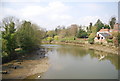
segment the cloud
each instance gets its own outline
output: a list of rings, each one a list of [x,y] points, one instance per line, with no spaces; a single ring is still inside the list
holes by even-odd
[[[72,24],[85,25],[89,25],[90,22],[94,23],[98,20],[96,19],[100,19],[104,22],[108,22],[107,19],[109,20],[110,16],[108,12],[104,11],[104,9],[103,8],[107,6],[100,4],[99,5],[95,3],[86,3],[82,4],[80,3],[74,4],[70,2],[69,4],[67,3],[62,2],[58,1],[52,1],[54,2],[49,2],[41,3],[43,2],[35,3],[24,3],[24,4],[19,2],[13,3],[12,2],[10,3],[11,4],[5,3],[9,5],[4,6],[1,10],[3,10],[3,14],[0,14],[0,18],[3,18],[7,16],[14,16],[22,20],[27,20],[32,21],[32,22],[37,24],[47,29],[53,29],[59,25],[63,25],[68,26]],[[104,16],[103,16],[99,14],[103,14],[103,12],[108,14],[107,15],[106,17],[104,13]],[[13,0],[16,1],[18,0]],[[102,12],[100,11],[103,10]],[[43,0],[39,0],[41,1]],[[33,0],[30,0],[31,1]],[[77,5],[78,4],[80,5]]]
[[[61,0],[59,1],[66,2],[118,2],[120,0]],[[2,0],[2,2],[47,2],[50,1],[48,2],[55,1],[57,0]]]
[[[19,9],[17,9],[13,7],[14,8],[3,7],[3,13],[5,14],[0,15],[4,17],[7,16],[12,16],[12,15],[21,19],[29,20],[37,23],[38,24],[43,26],[44,27],[48,28],[54,26],[55,28],[55,25],[60,24],[65,24],[64,20],[65,21],[66,21],[72,18],[67,12],[69,11],[69,7],[64,5],[64,4],[58,1],[54,2],[47,3],[49,4],[45,6],[37,5],[28,5],[29,3],[25,5],[23,5],[23,7]],[[20,5],[19,2],[18,4]]]
[[[84,25],[89,25],[90,22],[94,23],[99,19],[101,19],[101,17],[97,16],[87,16],[83,18],[79,18],[82,19],[82,23],[84,23]]]

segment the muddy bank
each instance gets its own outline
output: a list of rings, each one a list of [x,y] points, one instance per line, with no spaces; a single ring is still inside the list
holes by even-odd
[[[75,45],[85,47],[87,49],[93,49],[98,51],[102,51],[107,53],[120,55],[119,51],[120,53],[120,45],[119,47],[109,46],[102,45],[98,44],[100,45],[96,44],[91,44],[85,43],[71,42],[51,42],[51,44],[62,44]],[[43,44],[47,43],[48,44],[50,42],[42,42]]]
[[[23,57],[16,60],[14,60],[8,63],[6,63],[2,65],[2,69],[3,71],[7,71],[7,74],[2,74],[2,78],[5,79],[25,79],[25,78],[35,74],[41,74],[47,71],[50,65],[49,64],[49,59],[45,56],[46,52],[44,50],[44,52],[39,50],[37,51],[32,53],[27,55],[28,56],[23,56]]]

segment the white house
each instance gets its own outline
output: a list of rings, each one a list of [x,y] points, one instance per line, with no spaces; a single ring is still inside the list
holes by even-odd
[[[109,29],[102,29],[98,32],[97,33],[95,39],[94,37],[94,42],[97,43],[97,42],[100,43],[107,43],[106,37],[107,38],[111,36]]]

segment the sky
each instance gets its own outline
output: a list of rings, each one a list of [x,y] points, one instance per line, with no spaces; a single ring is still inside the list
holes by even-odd
[[[54,29],[59,25],[69,26],[72,24],[76,24],[81,25],[88,26],[91,21],[94,25],[99,18],[103,23],[108,24],[112,16],[118,18],[118,0],[82,0],[46,0],[1,0],[0,5],[0,13],[3,13],[1,14],[0,15],[0,20],[1,20],[6,17],[11,16],[13,16],[21,20],[25,20],[30,21],[38,25],[43,28],[47,29],[48,30]]]

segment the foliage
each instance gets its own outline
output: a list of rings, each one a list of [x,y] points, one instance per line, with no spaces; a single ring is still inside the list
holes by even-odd
[[[81,29],[78,31],[77,38],[86,38],[87,36],[87,32],[85,32],[85,31]]]
[[[114,25],[116,22],[116,18],[114,17],[112,17],[110,21],[109,22],[109,23],[111,27],[112,30],[114,26]]]
[[[41,39],[41,33],[40,32],[42,31],[38,30],[38,27],[36,25],[32,24],[30,23],[32,22],[24,21],[22,25],[21,23],[21,27],[17,30],[17,42],[18,46],[24,50],[30,50],[36,47],[38,47],[39,43],[40,45]]]
[[[92,33],[96,34],[97,33],[97,29],[99,29],[95,26],[92,26],[91,29]]]
[[[56,35],[55,32],[56,31],[48,31],[47,33],[47,37],[54,37]]]
[[[112,32],[113,38],[113,42],[115,46],[119,46],[117,45],[120,44],[120,32]]]
[[[94,38],[89,38],[88,41],[91,45],[92,44],[94,43]]]
[[[87,26],[87,31],[90,32],[91,32],[92,23],[91,22],[88,28]]]
[[[2,27],[1,28],[5,31],[2,31],[2,46],[3,44],[2,49],[2,55],[4,56],[8,55],[6,56],[9,56],[9,60],[10,59],[14,58],[15,49],[17,45],[16,44],[16,33],[15,32],[16,30],[15,25],[16,27],[15,23],[17,19],[13,17],[7,17],[3,19],[2,22],[2,26],[1,24]]]
[[[88,39],[88,41],[91,45],[92,44],[94,43],[94,39],[96,34],[95,33],[91,33]]]
[[[100,19],[99,18],[95,24],[96,28],[97,26],[97,30],[98,32],[101,28],[102,30],[102,27],[104,27],[104,25]]]
[[[118,42],[120,45],[120,33],[118,33]]]
[[[94,43],[94,39],[96,35],[97,31],[97,27],[96,26],[92,26],[91,31],[92,29],[92,33],[89,35],[88,40],[89,43],[92,44]]]
[[[108,43],[113,43],[113,40],[111,39],[106,39]]]
[[[105,30],[106,29],[110,29],[109,25],[104,25]]]
[[[58,40],[59,38],[59,36],[54,36],[54,40]]]
[[[53,40],[53,38],[51,37],[47,37],[47,41],[52,42]]]

